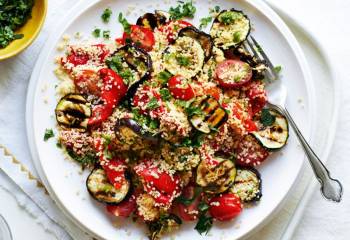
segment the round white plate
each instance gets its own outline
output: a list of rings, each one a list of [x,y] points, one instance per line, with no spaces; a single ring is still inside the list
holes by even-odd
[[[136,6],[136,10],[128,18],[130,22],[135,22],[136,18],[144,12],[156,9],[166,9],[178,3],[174,1],[155,0],[146,4],[142,0],[114,1],[101,1],[92,0],[81,2],[70,11],[56,27],[54,32],[48,40],[38,60],[32,75],[27,98],[27,131],[29,144],[37,170],[52,197],[65,214],[84,230],[97,237],[104,239],[138,239],[145,234],[145,228],[141,225],[128,220],[121,219],[117,228],[112,224],[114,220],[106,214],[103,206],[90,198],[85,186],[85,180],[88,172],[80,173],[80,167],[71,161],[65,159],[60,149],[56,147],[56,142],[52,139],[46,143],[42,139],[46,128],[55,128],[54,110],[57,101],[55,95],[55,86],[58,82],[53,72],[55,68],[54,59],[63,53],[57,52],[56,47],[60,42],[64,33],[72,36],[78,31],[89,35],[94,28],[110,29],[113,37],[120,36],[122,29],[116,18],[117,13],[122,12],[126,13],[129,6]],[[243,10],[250,18],[255,29],[252,33],[261,44],[275,64],[283,66],[282,80],[289,90],[287,106],[304,133],[311,134],[312,118],[315,104],[313,88],[306,62],[297,41],[282,21],[267,5],[260,1],[239,1],[228,0],[224,1],[197,1],[197,16],[193,22],[197,26],[200,18],[208,16],[208,8],[219,4],[222,9],[234,8]],[[216,223],[210,232],[206,239],[237,239],[245,236],[264,224],[281,205],[297,179],[302,167],[304,156],[292,131],[288,145],[280,152],[275,154],[259,168],[263,181],[263,197],[260,203],[253,207],[245,209],[241,215],[234,221],[223,224]],[[181,229],[172,234],[181,239],[204,239],[193,228],[195,224],[184,224]],[[106,7],[111,7],[114,14],[109,24],[103,24],[100,18],[101,14]],[[302,99],[303,107],[298,103],[297,99]]]

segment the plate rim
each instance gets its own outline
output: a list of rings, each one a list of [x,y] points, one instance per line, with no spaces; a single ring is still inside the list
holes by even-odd
[[[58,197],[50,185],[46,175],[41,165],[34,135],[33,121],[34,113],[33,115],[34,98],[36,91],[37,85],[42,69],[43,64],[49,56],[50,52],[44,50],[51,50],[52,44],[49,44],[57,37],[57,32],[50,34],[46,43],[42,49],[40,54],[37,60],[31,76],[27,92],[26,103],[26,111],[25,115],[26,121],[26,131],[29,148],[34,164],[35,168],[48,191],[50,195],[55,201],[58,207],[63,211],[64,215],[77,225],[82,230],[98,238],[102,238],[96,232],[88,228],[82,223],[60,202]],[[295,56],[298,61],[302,73],[304,77],[308,95],[308,101],[310,106],[316,106],[314,82],[312,80],[311,73],[307,62],[303,52],[300,46],[292,32],[284,22],[271,7],[262,1],[246,0],[240,0],[258,9],[277,27],[279,31],[291,47]],[[87,4],[81,1],[77,2],[55,26],[59,26],[63,25],[67,26],[72,23],[75,19],[101,1],[97,0],[89,0],[92,1]],[[282,199],[273,209],[266,218],[256,224],[254,228],[239,237],[244,238],[252,234],[269,222],[282,206],[287,198],[295,187],[296,184],[301,175],[304,164],[301,164],[299,171],[290,188]],[[310,107],[308,113],[309,124],[307,133],[305,135],[307,140],[312,139],[315,128],[313,123],[314,121],[315,112],[314,108]],[[58,33],[62,33],[65,31],[61,31]]]

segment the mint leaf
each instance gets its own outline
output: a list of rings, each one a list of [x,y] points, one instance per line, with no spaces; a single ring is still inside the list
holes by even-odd
[[[271,114],[269,109],[262,109],[261,113],[261,117],[260,122],[264,125],[262,126],[266,127],[270,126],[274,124],[276,118],[275,116]]]

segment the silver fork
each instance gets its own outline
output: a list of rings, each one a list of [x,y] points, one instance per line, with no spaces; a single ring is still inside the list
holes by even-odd
[[[284,104],[287,97],[287,90],[281,81],[275,81],[278,79],[278,75],[273,64],[262,49],[260,44],[251,36],[249,40],[249,38],[244,42],[243,46],[245,50],[249,52],[248,47],[251,53],[259,60],[265,62],[267,66],[266,74],[266,78],[269,84],[267,85],[266,89],[268,93],[268,102],[267,106],[272,108],[278,111],[285,116],[295,132],[304,150],[315,175],[321,186],[321,193],[326,199],[331,201],[340,202],[342,197],[343,189],[342,185],[339,180],[331,178],[329,171],[312,149],[303,136]]]

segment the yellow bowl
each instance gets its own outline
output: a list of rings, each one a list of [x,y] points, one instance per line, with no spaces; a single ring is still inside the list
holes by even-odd
[[[24,34],[24,38],[12,41],[8,46],[0,50],[0,61],[14,56],[22,51],[30,45],[34,40],[36,38],[42,27],[46,16],[47,8],[47,0],[34,0],[34,5],[32,11],[32,17],[26,22],[24,26],[17,30],[16,33],[20,33]]]

